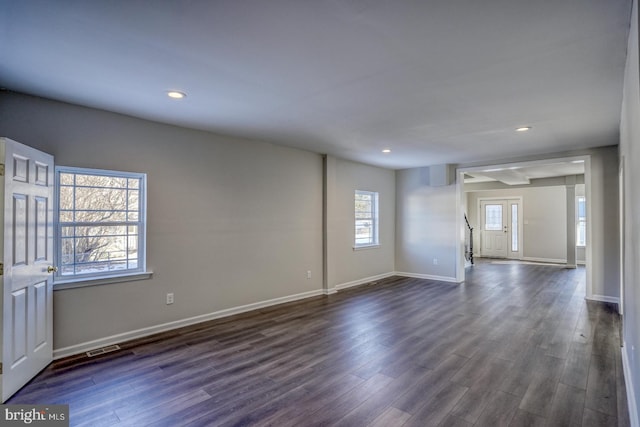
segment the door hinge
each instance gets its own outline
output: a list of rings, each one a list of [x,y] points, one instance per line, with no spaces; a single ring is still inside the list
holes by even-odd
[[[0,276],[4,275],[4,264],[2,263],[0,263]]]
[[[3,365],[1,361],[0,363],[0,375],[2,375],[3,371]]]
[[[5,174],[5,166],[4,164],[0,164],[0,176],[4,176]]]

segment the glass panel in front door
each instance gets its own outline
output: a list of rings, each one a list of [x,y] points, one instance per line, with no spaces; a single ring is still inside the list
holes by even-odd
[[[503,229],[503,221],[502,219],[503,213],[501,204],[485,204],[485,230],[490,231],[499,231]]]

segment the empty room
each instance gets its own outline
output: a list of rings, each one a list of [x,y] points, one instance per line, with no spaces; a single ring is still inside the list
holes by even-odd
[[[145,426],[639,426],[640,336],[640,59],[638,0],[481,1],[283,0],[142,1],[0,0],[0,178],[3,182],[0,343],[1,425]]]

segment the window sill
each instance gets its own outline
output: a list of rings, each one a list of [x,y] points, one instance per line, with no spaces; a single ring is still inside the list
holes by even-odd
[[[64,279],[54,280],[54,290],[61,290],[94,286],[132,281],[145,280],[151,278],[153,273],[152,271],[148,271],[144,272],[139,272],[133,273],[99,277],[97,278],[84,278]]]
[[[367,250],[380,248],[381,245],[379,244],[374,244],[376,245],[372,245],[354,246],[353,249],[354,251]]]

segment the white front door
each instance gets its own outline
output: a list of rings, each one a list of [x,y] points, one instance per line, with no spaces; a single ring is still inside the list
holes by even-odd
[[[2,255],[3,269],[2,316],[1,387],[2,403],[6,400],[52,361],[53,309],[52,293],[53,237],[53,181],[54,165],[52,156],[6,138],[0,138],[0,157],[4,162],[5,173],[0,179],[4,182],[0,187],[4,193],[1,199],[4,203],[4,218]]]
[[[487,257],[507,258],[508,243],[507,238],[508,234],[507,223],[507,202],[502,200],[481,201],[481,224],[482,256]]]
[[[508,258],[522,258],[522,238],[521,199],[489,199],[480,201],[481,231],[481,255],[485,257]]]

